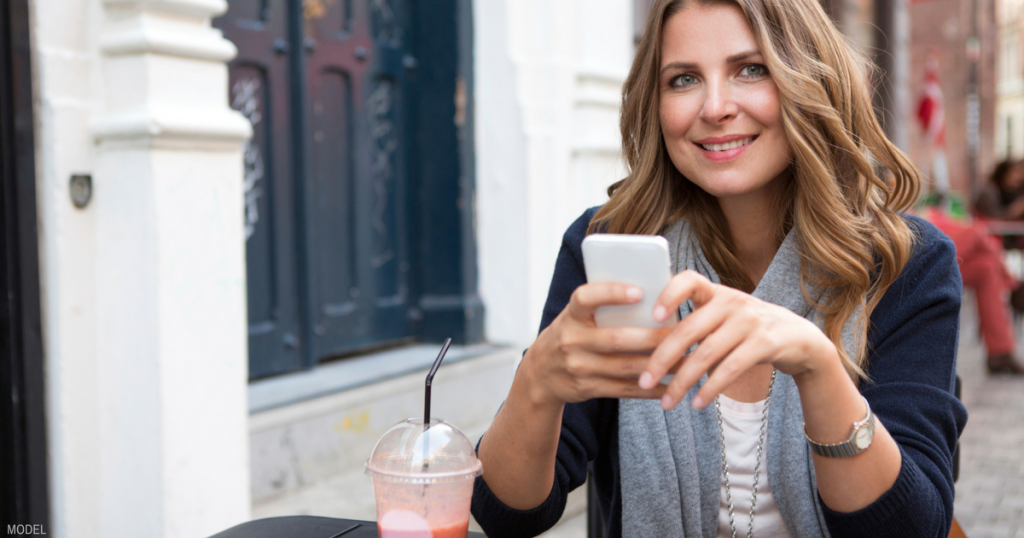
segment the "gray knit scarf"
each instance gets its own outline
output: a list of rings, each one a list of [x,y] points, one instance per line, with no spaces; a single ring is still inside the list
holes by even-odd
[[[705,380],[706,375],[673,410],[663,411],[657,401],[625,399],[619,401],[619,446],[621,477],[623,535],[627,537],[660,538],[669,537],[714,538],[717,530],[721,491],[722,455],[717,418],[713,404],[700,411],[692,410],[690,403]],[[803,413],[797,388],[792,377],[778,372],[769,409],[765,460],[769,487],[792,538],[822,538],[828,535],[818,501],[813,464],[803,433]],[[753,293],[754,297],[782,306],[821,325],[820,316],[805,299],[800,286],[800,262],[799,243],[794,230],[788,234],[767,271]],[[697,239],[685,222],[680,220],[664,229],[672,254],[674,273],[691,268],[717,283],[719,278],[706,259]],[[859,316],[857,311],[843,329],[844,348],[852,355],[854,348],[854,320]],[[808,293],[817,300],[824,293],[808,282]],[[688,300],[680,309],[680,319],[692,312],[692,305]]]

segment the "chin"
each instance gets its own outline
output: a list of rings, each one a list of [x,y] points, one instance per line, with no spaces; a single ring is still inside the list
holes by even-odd
[[[744,196],[758,191],[764,188],[771,182],[770,178],[766,178],[762,181],[751,181],[749,175],[743,178],[729,177],[705,177],[698,180],[689,179],[689,181],[716,198]]]

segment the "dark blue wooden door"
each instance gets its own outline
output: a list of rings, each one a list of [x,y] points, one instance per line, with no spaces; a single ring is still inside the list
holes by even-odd
[[[251,121],[255,135],[245,148],[246,224],[251,379],[311,367],[321,360],[370,348],[411,341],[416,327],[410,320],[411,294],[406,183],[405,74],[416,62],[404,47],[408,16],[405,0],[230,0],[227,13],[213,22],[239,49],[238,57],[229,65],[232,106]]]
[[[231,106],[249,119],[255,133],[244,149],[245,224],[248,302],[250,377],[255,378],[295,370],[302,367],[303,359],[296,263],[297,257],[294,217],[294,163],[292,147],[292,113],[288,55],[289,51],[288,0],[232,0],[225,15],[215,20],[215,25],[237,46],[239,54],[229,67],[229,97]]]
[[[307,210],[303,216],[308,240],[309,284],[309,318],[312,325],[312,357],[317,360],[410,339],[413,333],[408,320],[410,267],[403,210],[405,175],[404,169],[403,58],[410,62],[403,49],[405,14],[401,3],[390,0],[308,0],[305,11],[304,41],[308,76],[310,162]]]

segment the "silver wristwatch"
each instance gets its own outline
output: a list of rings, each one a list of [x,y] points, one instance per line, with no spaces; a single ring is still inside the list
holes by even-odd
[[[806,435],[806,426],[804,426],[805,437],[811,450],[818,455],[836,458],[853,456],[859,454],[868,448],[872,442],[875,430],[875,420],[868,401],[864,399],[867,410],[867,415],[863,420],[853,423],[853,429],[849,438],[844,442],[833,444],[824,444],[815,442]]]

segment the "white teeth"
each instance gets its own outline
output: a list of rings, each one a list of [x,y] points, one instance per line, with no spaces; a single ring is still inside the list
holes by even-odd
[[[748,144],[752,142],[754,137],[747,137],[747,138],[735,140],[724,144],[698,144],[706,150],[718,152],[725,151],[740,147]]]

